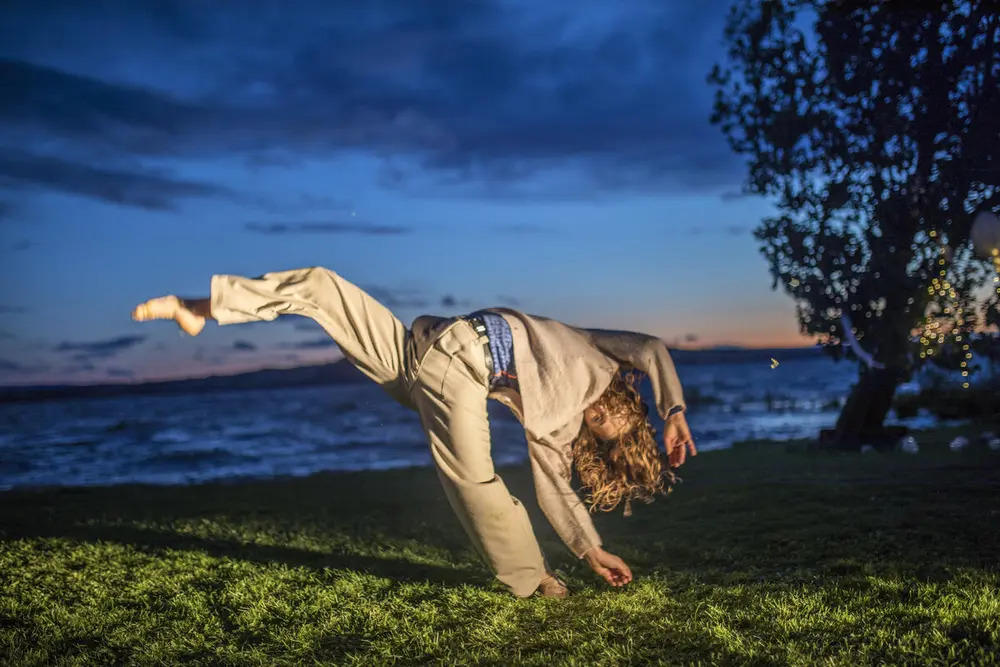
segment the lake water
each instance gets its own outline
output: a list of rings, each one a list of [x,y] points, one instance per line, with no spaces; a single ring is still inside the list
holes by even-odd
[[[167,396],[144,396],[0,405],[0,489],[33,486],[69,486],[132,483],[185,484],[227,479],[307,475],[320,471],[376,469],[431,465],[431,459],[416,414],[394,403],[375,385],[334,385],[322,387]],[[767,357],[742,363],[678,365],[689,406],[689,420],[700,452],[729,447],[735,441],[758,438],[789,439],[814,436],[820,428],[831,427],[857,373],[854,364],[836,364],[824,358],[786,361],[773,370]],[[494,460],[500,465],[526,461],[526,447],[521,427],[503,406],[490,402]],[[918,427],[934,425],[934,418],[921,414],[913,419],[889,421]]]

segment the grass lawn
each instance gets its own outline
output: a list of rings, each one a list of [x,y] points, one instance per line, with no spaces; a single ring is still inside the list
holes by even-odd
[[[977,443],[961,453],[947,451],[956,429],[918,435],[923,450],[918,455],[839,453],[747,443],[730,451],[703,454],[686,465],[677,492],[624,518],[620,512],[596,517],[608,549],[629,561],[636,580],[622,591],[609,588],[563,548],[533,502],[527,469],[504,470],[509,485],[527,504],[544,548],[574,590],[569,600],[513,599],[494,581],[470,549],[430,470],[318,475],[311,478],[179,488],[135,486],[0,494],[0,663],[18,665],[118,664],[361,665],[422,664],[558,665],[747,664],[997,664],[1000,643],[1000,455]]]

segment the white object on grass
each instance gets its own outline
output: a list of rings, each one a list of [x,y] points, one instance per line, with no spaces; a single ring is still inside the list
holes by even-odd
[[[871,445],[865,444],[867,445],[862,445],[861,449],[860,450],[861,454],[875,453],[875,448]]]
[[[993,438],[988,441],[987,445],[990,449],[995,451],[1000,450],[1000,438]]]
[[[989,211],[982,210],[976,215],[970,232],[970,236],[976,256],[982,259],[989,259],[1000,252],[1000,217]]]
[[[967,447],[969,443],[968,439],[963,436],[959,436],[952,440],[949,446],[952,451],[959,451]]]
[[[919,447],[916,439],[912,436],[905,436],[898,442],[898,449],[903,452],[907,453],[914,454],[919,452]]]

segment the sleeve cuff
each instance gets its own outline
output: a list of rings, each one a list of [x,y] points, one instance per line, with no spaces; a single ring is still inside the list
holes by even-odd
[[[603,547],[602,543],[599,540],[595,542],[579,542],[574,544],[571,548],[578,559],[584,559],[587,553],[594,548]]]

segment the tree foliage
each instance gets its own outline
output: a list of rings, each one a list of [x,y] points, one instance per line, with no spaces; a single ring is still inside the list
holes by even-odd
[[[993,267],[972,257],[967,244],[973,213],[981,208],[1000,209],[1000,16],[993,1],[918,3],[860,3],[826,0],[738,0],[730,11],[726,26],[727,62],[714,68],[708,80],[717,88],[713,122],[721,127],[733,149],[748,158],[747,192],[775,200],[777,214],[762,221],[755,232],[777,288],[779,284],[796,302],[801,329],[838,352],[845,337],[840,314],[846,313],[862,346],[892,368],[910,368],[909,339],[927,315],[952,321],[951,336],[974,327],[984,314],[971,302],[993,278]],[[963,325],[954,327],[956,309],[949,290],[935,289],[933,281],[943,269],[963,306]]]

